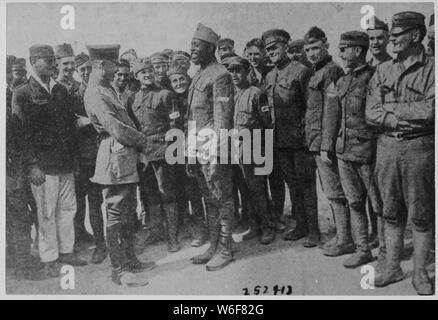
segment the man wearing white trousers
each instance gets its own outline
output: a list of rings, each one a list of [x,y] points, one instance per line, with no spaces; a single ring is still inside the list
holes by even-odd
[[[44,264],[44,271],[47,277],[57,277],[59,273],[56,262],[77,266],[86,265],[85,261],[79,259],[73,254],[74,238],[74,230],[73,221],[76,210],[76,202],[74,178],[76,141],[74,123],[75,119],[67,89],[62,85],[54,81],[51,77],[56,62],[53,49],[47,45],[35,45],[30,48],[30,61],[32,68],[32,75],[27,82],[14,91],[12,105],[13,113],[20,121],[22,125],[22,138],[25,146],[24,150],[25,165],[37,206],[39,229],[39,252],[41,260]]]

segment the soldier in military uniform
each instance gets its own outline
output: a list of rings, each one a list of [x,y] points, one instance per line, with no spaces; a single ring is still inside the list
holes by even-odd
[[[370,66],[375,67],[380,64],[387,61],[393,58],[388,54],[387,50],[387,46],[389,42],[389,38],[388,27],[386,23],[385,23],[375,16],[370,19],[373,19],[372,22],[367,29],[367,33],[369,37],[369,50],[372,56],[368,63]]]
[[[328,52],[328,43],[324,31],[317,27],[311,27],[304,37],[304,48],[308,61],[312,63],[314,73],[309,82],[308,87],[307,108],[305,116],[305,132],[308,149],[314,156],[322,189],[329,201],[330,208],[336,224],[345,220],[345,217],[349,215],[348,207],[339,176],[335,147],[337,135],[339,129],[340,117],[339,109],[327,95],[327,89],[331,84],[336,82],[344,73],[341,67],[334,62]],[[343,229],[344,226],[338,226],[338,235],[325,244],[324,248],[335,245],[338,237],[344,236]]]
[[[92,263],[98,264],[103,262],[108,253],[104,235],[104,225],[102,212],[101,208],[103,200],[101,186],[89,180],[94,175],[98,148],[98,140],[97,133],[87,115],[83,101],[85,92],[91,71],[91,63],[87,54],[81,53],[75,57],[75,67],[81,78],[81,82],[78,90],[81,100],[75,105],[76,127],[78,140],[79,162],[79,171],[76,180],[77,210],[77,216],[84,217],[86,208],[86,197],[88,200],[88,204],[90,224],[92,229],[96,246],[92,256]]]
[[[375,287],[382,287],[401,280],[404,278],[400,264],[403,245],[403,237],[407,220],[413,224],[414,268],[412,280],[413,285],[419,295],[430,295],[434,293],[434,287],[426,272],[426,265],[433,238],[433,229],[435,218],[434,187],[434,134],[435,102],[435,80],[434,57],[427,56],[422,41],[426,35],[425,18],[422,14],[415,12],[402,12],[393,15],[390,36],[396,58],[379,65],[369,85],[369,92],[367,97],[366,118],[368,123],[382,130],[377,142],[376,172],[378,185],[383,202],[383,210],[386,253],[386,267],[375,279]]]
[[[248,78],[251,65],[246,59],[239,57],[232,57],[226,59],[228,70],[231,74],[236,90],[234,98],[235,103],[234,126],[238,131],[248,131],[251,135],[251,141],[253,141],[252,133],[254,129],[263,130],[271,128],[270,112],[266,96],[259,88],[250,85]],[[275,239],[274,223],[268,205],[268,201],[266,175],[258,175],[254,172],[256,166],[253,162],[247,163],[242,162],[247,157],[242,154],[246,151],[241,143],[238,150],[239,152],[239,168],[241,171],[248,190],[248,201],[250,208],[250,231],[243,236],[243,240],[249,239],[255,236],[260,236],[260,244],[271,244]],[[262,142],[264,137],[262,133]]]
[[[202,129],[211,129],[220,137],[219,129],[225,129],[229,130],[233,128],[233,85],[231,77],[226,68],[217,62],[215,56],[216,47],[219,37],[213,30],[199,23],[191,43],[191,54],[192,62],[196,65],[200,65],[200,69],[193,78],[189,91],[188,100],[189,107],[188,116],[189,121],[196,121],[196,134]],[[210,241],[210,245],[206,252],[191,259],[193,263],[198,264],[208,263],[206,267],[209,272],[221,269],[226,266],[233,260],[232,249],[232,225],[234,206],[232,192],[232,170],[230,164],[219,164],[219,150],[212,155],[207,154],[207,162],[194,164],[190,158],[195,155],[189,154],[188,164],[187,168],[189,175],[197,177],[205,200]],[[199,136],[197,143],[201,149],[206,145],[206,140]],[[219,141],[219,149],[228,147],[228,141]]]
[[[135,125],[111,84],[118,69],[117,62],[120,45],[115,45],[87,46],[92,66],[92,71],[84,97],[84,103],[88,115],[99,136],[100,144],[96,160],[96,166],[94,175],[90,180],[103,186],[103,191],[107,216],[107,240],[112,268],[111,278],[113,282],[120,285],[135,286],[143,286],[148,283],[146,279],[133,273],[152,269],[155,265],[154,261],[145,263],[138,260],[134,251],[134,228],[136,216],[136,185],[139,180],[137,170],[138,150],[144,150],[147,145],[147,139],[145,135],[136,129]]]
[[[55,55],[52,47],[45,45],[35,45],[30,48],[30,60],[32,67],[32,75],[26,83],[15,90],[12,103],[13,113],[20,121],[24,132],[23,143],[23,155],[25,163],[25,170],[29,175],[32,191],[36,202],[38,214],[39,242],[39,251],[41,260],[44,264],[45,274],[50,277],[56,277],[59,273],[56,261],[72,265],[81,266],[87,263],[73,254],[74,239],[75,235],[73,221],[76,211],[75,180],[74,176],[76,152],[76,141],[74,124],[75,120],[71,98],[66,88],[62,85],[54,81],[51,77],[55,63]]]
[[[262,37],[267,53],[275,68],[266,75],[266,90],[274,126],[274,148],[273,152],[274,160],[272,177],[278,177],[283,176],[289,188],[296,228],[287,232],[285,239],[293,241],[306,237],[305,246],[311,246],[319,240],[319,233],[317,215],[317,207],[315,169],[313,157],[306,150],[304,139],[304,119],[306,108],[306,94],[308,82],[312,74],[310,69],[301,64],[293,63],[287,55],[287,44],[291,36],[285,31],[280,29],[272,29],[265,32]],[[278,192],[271,183],[271,192],[275,208],[283,205],[278,202],[284,201],[284,197],[280,197]]]
[[[287,54],[293,63],[300,63],[304,65],[309,68],[311,68],[312,64],[307,60],[304,48],[305,41],[303,39],[299,39],[295,40],[290,39],[289,43],[288,44],[288,49]]]
[[[21,85],[27,81],[26,60],[23,58],[17,58],[13,61],[12,66],[12,79],[11,86],[15,88]]]
[[[190,201],[192,214],[190,218],[192,226],[192,235],[193,239],[190,246],[197,247],[201,246],[207,241],[208,233],[206,227],[201,191],[195,178],[188,176],[185,169],[185,165],[176,164],[176,177],[178,192],[177,196],[178,200],[178,207],[180,218],[189,218],[186,214],[188,211],[188,201]],[[180,115],[176,120],[176,126],[187,134],[188,118],[187,120],[188,102],[188,91],[191,80],[188,75],[185,63],[180,63],[180,60],[175,60],[171,65],[168,71],[168,76],[174,92]]]
[[[345,220],[337,222],[338,225],[346,226],[346,235],[337,241],[336,245],[325,250],[324,254],[330,256],[338,256],[353,253],[343,264],[346,268],[354,268],[372,261],[371,251],[368,242],[368,219],[366,213],[366,201],[369,190],[372,186],[373,164],[375,149],[375,136],[372,128],[368,126],[365,120],[365,109],[367,85],[374,71],[366,62],[366,56],[369,46],[368,34],[358,31],[352,31],[341,34],[339,44],[340,56],[348,73],[336,82],[336,87],[329,87],[327,95],[335,100],[342,113],[340,128],[336,144],[336,152],[341,183],[349,205],[350,217],[341,217]],[[355,245],[351,236],[350,227],[355,239]]]
[[[217,51],[219,58],[219,59],[222,64],[224,57],[225,59],[227,55],[235,53],[234,52],[234,40],[233,40],[229,38],[220,38],[217,45]]]
[[[128,49],[120,55],[120,61],[127,61],[130,66],[131,73],[129,74],[127,86],[129,90],[133,92],[137,92],[140,88],[140,84],[138,80],[136,79],[135,78],[132,72],[133,65],[135,60],[137,59],[137,55],[135,50],[133,49]]]
[[[191,64],[190,63],[190,54],[186,52],[181,50],[176,50],[172,56],[170,65],[174,65],[175,61],[176,62],[181,65],[182,65],[186,72],[190,69]]]
[[[112,85],[117,95],[120,100],[125,106],[129,104],[132,97],[134,93],[129,89],[128,85],[130,77],[130,66],[125,60],[121,60],[118,64],[118,69],[115,75]]]
[[[83,99],[79,92],[80,82],[76,81],[73,77],[75,70],[75,57],[71,45],[66,43],[54,46],[55,55],[57,63],[58,72],[57,82],[63,85],[67,89],[70,96],[72,111],[75,115],[80,113],[83,108]],[[79,242],[90,242],[94,241],[94,237],[88,233],[85,227],[85,204],[81,198],[79,208],[77,205],[77,211],[75,217],[75,251],[79,250]],[[76,190],[81,186],[78,185],[79,169],[79,165],[76,164],[75,172],[76,176],[75,183],[76,181]],[[77,201],[78,203],[78,193],[76,193]],[[76,125],[80,122],[81,121],[77,121]]]
[[[169,144],[165,139],[166,132],[175,126],[176,120],[181,116],[172,92],[168,90],[159,88],[154,81],[154,68],[150,59],[137,59],[134,64],[134,74],[141,83],[141,87],[140,91],[136,93],[131,107],[138,127],[143,132],[147,139],[148,145],[143,154],[147,162],[146,166],[143,170],[148,170],[149,166],[153,169],[154,175],[143,180],[147,201],[147,206],[151,215],[155,216],[160,215],[162,207],[165,215],[167,229],[168,247],[169,252],[175,252],[180,250],[180,246],[177,238],[178,232],[178,214],[176,204],[175,183],[175,166],[166,163],[165,154],[166,149]],[[158,190],[149,186],[158,184]]]
[[[264,63],[264,59],[266,54],[264,46],[264,42],[259,38],[254,38],[249,41],[245,46],[244,55],[251,65],[250,73],[249,74],[250,84],[262,88],[267,74],[272,68]]]
[[[169,56],[161,52],[158,52],[151,55],[150,59],[152,63],[154,69],[155,75],[155,82],[158,87],[162,89],[165,89],[171,91],[172,89],[170,83],[170,82],[167,76],[167,72],[169,67]]]

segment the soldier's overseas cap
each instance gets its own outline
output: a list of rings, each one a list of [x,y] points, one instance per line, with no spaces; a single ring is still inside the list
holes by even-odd
[[[368,26],[367,30],[382,30],[389,31],[388,26],[386,23],[381,20],[376,16],[372,16],[371,18],[369,28]]]
[[[66,43],[62,43],[64,44],[54,46],[55,56],[58,59],[70,57],[74,57],[73,49],[71,45]]]
[[[174,52],[174,50],[170,49],[165,49],[161,51],[163,52],[162,53],[168,56],[169,58],[173,56]]]
[[[361,46],[368,47],[369,45],[369,39],[368,35],[364,32],[358,31],[351,31],[341,34],[340,38],[339,47],[341,48],[346,47],[357,46]]]
[[[173,61],[180,60],[190,60],[190,54],[186,52],[181,50],[176,50],[178,51],[174,51],[172,58]]]
[[[121,57],[122,57],[126,55],[131,55],[135,57],[136,59],[137,57],[137,55],[135,50],[133,49],[129,49],[125,51],[121,54],[120,58]]]
[[[153,66],[150,58],[140,58],[133,61],[133,71],[134,75],[138,75],[136,74],[143,70],[153,68]]]
[[[227,60],[223,62],[227,65],[228,70],[229,69],[238,68],[242,68],[246,69],[246,70],[250,68],[250,64],[249,61],[239,56],[232,56],[225,59]]]
[[[156,52],[150,56],[150,61],[151,59],[152,64],[159,64],[166,63],[166,65],[169,61],[169,56],[166,54],[162,52]]]
[[[12,70],[12,66],[16,59],[16,57],[12,55],[7,55],[7,61],[6,65],[7,71],[11,72],[10,71]]]
[[[327,40],[326,35],[323,30],[315,26],[314,26],[310,28],[304,36],[304,44],[311,44],[320,41],[325,41]]]
[[[34,45],[29,48],[29,56],[32,57],[50,57],[55,55],[53,48],[51,46],[42,44],[38,44]]]
[[[77,68],[82,67],[86,67],[91,66],[90,60],[88,55],[82,52],[75,56],[75,67]]]
[[[290,36],[288,32],[284,30],[280,29],[271,29],[265,32],[264,32],[262,36],[262,40],[264,41],[265,45],[266,48],[276,43],[280,42],[285,43],[287,44],[290,39]]]
[[[218,48],[223,47],[234,47],[234,40],[233,40],[229,38],[220,38],[218,42]]]
[[[101,60],[108,60],[117,63],[119,55],[120,45],[116,44],[112,44],[110,45],[87,45],[87,49],[89,52],[90,61]]]
[[[402,33],[403,32],[416,27],[425,27],[425,16],[421,13],[406,11],[407,12],[402,12],[395,14],[392,18],[391,33],[394,34]]]
[[[23,58],[17,58],[12,64],[12,70],[20,71],[26,71],[26,60]]]
[[[210,28],[206,26],[201,23],[199,23],[195,32],[193,36],[193,38],[199,39],[215,45],[216,46],[220,38],[221,37]]]
[[[169,68],[167,75],[169,76],[177,74],[182,74],[187,76],[187,69],[182,64],[177,61],[174,61]]]

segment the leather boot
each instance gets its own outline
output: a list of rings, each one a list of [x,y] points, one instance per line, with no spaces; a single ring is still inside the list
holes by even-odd
[[[294,229],[287,231],[284,237],[284,240],[289,241],[295,241],[305,237],[307,234],[308,225],[307,227],[306,217],[304,216],[305,212],[300,212],[295,214],[296,225]]]
[[[354,234],[356,242],[356,252],[345,261],[343,265],[347,268],[355,268],[372,261],[372,257],[371,252],[368,246],[368,222],[365,209],[365,205],[363,205],[351,210],[351,224]]]
[[[212,204],[206,204],[207,214],[207,220],[208,228],[209,232],[210,244],[209,248],[203,253],[199,255],[192,257],[191,260],[193,264],[204,264],[208,262],[213,256],[216,251],[217,245],[218,244],[220,227],[219,222],[219,213],[217,208]]]
[[[128,272],[137,273],[147,271],[152,269],[156,267],[156,263],[152,261],[148,262],[143,262],[138,259],[135,250],[135,239],[132,226],[124,226],[125,251],[127,260],[126,268]]]
[[[176,203],[166,203],[162,205],[165,213],[167,229],[168,241],[168,252],[176,252],[181,249],[180,245],[178,241],[178,214],[176,208]]]
[[[259,225],[256,220],[254,216],[251,216],[249,220],[249,227],[250,227],[248,232],[242,236],[242,240],[245,241],[251,240],[260,236],[261,234],[261,230]]]
[[[332,201],[331,203],[335,219],[336,227],[337,231],[336,236],[336,244],[332,246],[328,246],[323,249],[323,255],[334,257],[355,252],[355,246],[353,242],[351,234],[350,213],[349,208],[346,201]]]
[[[220,229],[219,244],[215,254],[211,260],[207,262],[206,269],[208,271],[216,271],[222,269],[233,261],[232,246],[232,220],[226,217],[221,219],[220,224]],[[227,210],[226,208],[221,210]]]
[[[121,227],[120,223],[107,227],[107,237],[109,253],[111,263],[113,270],[119,270],[122,268],[126,268],[127,262],[128,260],[126,254],[125,243],[122,236],[121,231]]]
[[[141,275],[135,274],[129,271],[125,268],[118,268],[112,270],[111,278],[113,282],[119,285],[123,285],[129,287],[140,287],[145,286],[149,283],[148,282],[147,278],[143,275]]]
[[[378,216],[377,219],[378,243],[379,241],[379,251],[377,259],[377,263],[375,269],[378,274],[380,274],[384,273],[386,266],[386,248],[385,244],[384,225],[384,220],[382,216]]]
[[[403,280],[404,277],[403,272],[400,266],[402,250],[403,250],[403,238],[404,230],[403,226],[391,223],[385,222],[385,230],[386,258],[386,266],[385,270],[382,274],[378,274],[375,279],[374,283],[375,287],[384,287],[390,284]]]
[[[308,229],[308,233],[306,239],[304,243],[304,247],[309,248],[317,246],[320,242],[320,233],[319,229],[318,222],[317,210],[312,210],[308,207],[306,211],[306,216]]]
[[[148,206],[148,211],[149,215],[147,228],[149,229],[149,234],[144,243],[149,245],[154,244],[165,239],[165,232],[162,221],[161,206],[158,204],[152,204]]]
[[[412,283],[418,295],[434,295],[434,290],[433,285],[427,273],[426,268],[426,264],[428,256],[429,251],[432,243],[432,231],[420,232],[413,229],[414,251],[414,270],[412,279]]]
[[[270,227],[266,227],[262,229],[262,234],[260,239],[260,243],[264,245],[268,245],[274,242],[276,237],[274,228]]]

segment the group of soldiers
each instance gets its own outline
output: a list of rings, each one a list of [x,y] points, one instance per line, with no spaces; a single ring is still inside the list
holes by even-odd
[[[416,12],[400,12],[392,17],[391,29],[375,16],[366,31],[352,31],[341,34],[338,46],[344,69],[332,60],[325,31],[312,26],[301,40],[292,41],[289,32],[273,28],[247,43],[242,57],[234,53],[234,40],[220,36],[207,26],[199,23],[192,39],[190,52],[167,50],[140,59],[133,48],[119,55],[120,45],[87,45],[88,53],[74,54],[70,44],[30,46],[30,78],[26,77],[25,60],[8,55],[7,124],[7,225],[10,234],[7,244],[11,249],[17,278],[45,279],[59,276],[59,262],[81,267],[86,264],[74,251],[80,241],[95,241],[92,263],[102,263],[109,253],[112,269],[111,280],[119,285],[142,286],[148,282],[142,273],[155,267],[155,262],[141,262],[136,255],[136,247],[166,238],[169,252],[180,251],[179,234],[184,226],[190,226],[193,247],[199,247],[209,241],[208,250],[190,260],[196,264],[205,264],[208,271],[220,270],[232,262],[236,247],[231,234],[242,226],[248,230],[243,236],[243,241],[258,238],[262,245],[274,243],[277,234],[285,232],[284,240],[295,241],[305,237],[304,247],[320,246],[324,255],[331,257],[349,255],[343,266],[355,268],[373,261],[371,249],[379,247],[375,287],[383,287],[405,278],[400,265],[407,221],[412,225],[414,252],[413,286],[420,295],[433,295],[434,288],[426,270],[434,244],[434,51],[433,14],[427,29],[424,15]],[[267,175],[256,175],[257,163],[228,164],[217,160],[223,140],[217,146],[218,150],[202,163],[186,152],[184,164],[171,164],[165,159],[170,142],[166,135],[172,128],[187,131],[188,121],[196,121],[196,133],[207,128],[220,135],[220,129],[273,131],[273,171]],[[337,235],[322,245],[318,223],[316,177],[318,177],[334,218]],[[43,266],[32,266],[30,262],[30,227],[33,222],[37,227],[39,255]],[[295,227],[288,231],[284,220],[285,184],[289,190]],[[86,231],[84,223],[87,202],[93,236]],[[204,136],[198,136],[196,143],[200,150],[207,142]],[[103,202],[106,216],[106,237],[101,207]],[[394,59],[387,51],[389,41],[393,46]],[[138,202],[147,216],[137,215]],[[189,75],[194,65],[198,68],[192,79]],[[80,83],[74,79],[75,72],[81,77]],[[137,235],[147,232],[146,240]],[[32,219],[31,211],[36,212],[37,219]],[[427,49],[421,42],[428,40]]]

